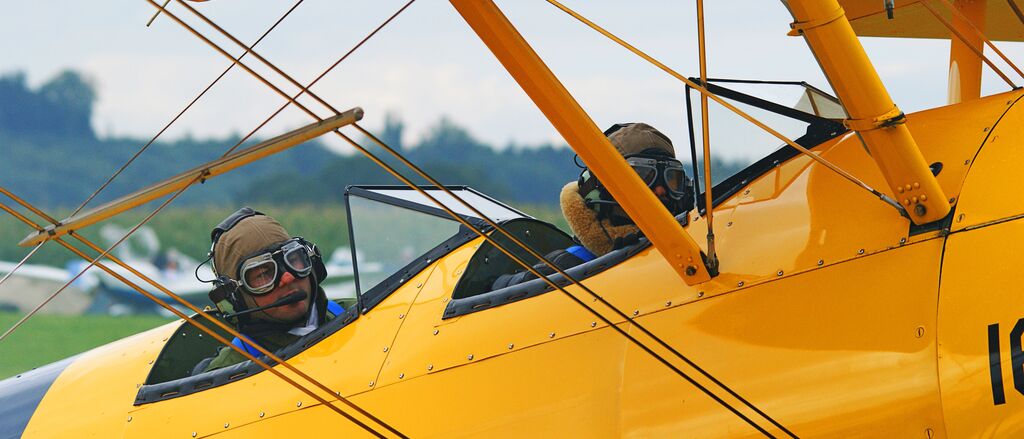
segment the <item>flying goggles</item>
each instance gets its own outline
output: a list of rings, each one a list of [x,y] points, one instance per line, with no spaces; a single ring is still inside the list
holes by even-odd
[[[681,199],[690,193],[691,189],[681,162],[672,158],[643,155],[635,155],[626,158],[627,162],[641,178],[647,186],[653,189],[660,185],[665,188],[669,197],[675,200]]]
[[[274,249],[270,249],[245,259],[241,262],[238,271],[241,284],[252,295],[262,295],[271,292],[278,284],[286,271],[300,279],[309,276],[313,268],[312,258],[315,251],[300,238],[292,238]]]
[[[644,183],[654,191],[658,186],[664,187],[667,197],[663,202],[674,216],[691,209],[693,205],[693,182],[686,175],[681,163],[670,156],[656,154],[635,154],[625,158]],[[607,190],[592,173],[585,167],[578,180],[579,192],[589,207],[596,210],[599,218],[610,218],[614,226],[631,223],[629,218]]]

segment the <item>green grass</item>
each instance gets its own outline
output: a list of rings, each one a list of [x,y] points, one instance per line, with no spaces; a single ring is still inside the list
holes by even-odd
[[[165,324],[172,320],[156,316],[112,316],[90,315],[83,316],[35,315],[8,337],[0,342],[0,379],[6,378],[33,368],[47,364],[133,334]],[[5,331],[21,318],[21,314],[5,312],[0,314],[0,331]]]

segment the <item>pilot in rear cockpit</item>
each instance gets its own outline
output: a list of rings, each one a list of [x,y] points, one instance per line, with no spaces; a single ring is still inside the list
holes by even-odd
[[[326,276],[326,270],[316,246],[300,237],[293,237],[274,219],[246,207],[239,210],[219,224],[212,232],[211,258],[216,279],[215,288],[210,294],[211,299],[228,322],[232,323],[247,340],[235,338],[232,343],[258,358],[262,355],[252,344],[257,344],[272,352],[288,345],[343,312],[342,307],[333,301],[329,301],[319,284]],[[215,357],[204,359],[193,370],[193,374],[229,366],[247,360],[243,355],[228,347],[222,347]]]
[[[565,185],[560,194],[560,208],[579,244],[549,253],[544,257],[559,268],[564,270],[600,257],[612,251],[639,242],[641,231],[592,172],[582,165],[583,169],[578,179]],[[676,159],[671,140],[652,126],[642,123],[615,124],[603,133],[671,213],[685,225],[689,218],[685,215],[694,205],[693,181],[684,173],[683,164]],[[492,285],[491,289],[496,290],[536,278],[529,270],[500,275]],[[545,276],[553,274],[555,270],[539,262],[533,268]]]
[[[563,187],[560,196],[560,204],[563,214],[581,246],[572,247],[566,250],[585,262],[636,241],[640,233],[639,229],[607,190],[590,170],[584,167],[578,180]],[[643,123],[615,124],[604,133],[615,147],[672,214],[678,217],[693,207],[693,182],[685,173],[682,164],[675,157],[675,153],[670,139],[651,126]],[[680,219],[686,225],[687,218],[684,214]]]

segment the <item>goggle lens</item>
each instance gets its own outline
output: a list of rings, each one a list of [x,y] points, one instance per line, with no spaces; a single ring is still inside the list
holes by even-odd
[[[246,268],[243,273],[243,279],[244,283],[250,290],[254,291],[269,290],[273,288],[277,274],[277,265],[273,259],[270,259]]]
[[[658,183],[659,176],[668,192],[675,198],[679,198],[686,189],[685,185],[686,177],[681,163],[675,160],[669,159],[660,159],[644,157],[628,157],[627,161],[644,183],[653,189]]]
[[[643,180],[646,185],[650,186],[655,180],[657,176],[657,167],[649,166],[645,164],[632,164],[632,167],[638,175]]]
[[[674,167],[670,168],[666,168],[664,172],[665,180],[668,190],[674,193],[681,193],[684,189],[685,183],[685,174],[682,168],[677,168]]]
[[[308,274],[311,267],[311,262],[308,254],[300,244],[298,247],[285,251],[284,258],[285,262],[291,269],[304,275]]]
[[[277,250],[252,257],[243,262],[240,272],[243,285],[250,293],[259,295],[268,293],[274,289],[285,271],[290,272],[298,278],[303,278],[309,275],[312,270],[312,263],[309,253],[304,245],[295,241],[288,241]],[[284,264],[283,268],[278,264]]]

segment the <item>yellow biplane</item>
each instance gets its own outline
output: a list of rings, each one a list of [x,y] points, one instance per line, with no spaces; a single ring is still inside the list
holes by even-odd
[[[1016,437],[1024,434],[1024,301],[1016,290],[1016,244],[1024,241],[1024,204],[1017,169],[1024,160],[1024,110],[1016,105],[1024,93],[1000,70],[1011,91],[981,97],[982,68],[998,50],[990,41],[1024,41],[1024,15],[1016,1],[972,0],[787,0],[793,36],[805,39],[837,97],[807,87],[805,105],[795,110],[745,95],[706,77],[701,49],[701,76],[687,78],[554,0],[547,1],[700,92],[705,140],[709,99],[744,116],[736,101],[808,122],[807,134],[794,140],[770,130],[785,146],[700,195],[695,210],[675,218],[662,206],[498,8],[490,0],[450,0],[458,12],[643,231],[646,237],[585,264],[494,290],[495,277],[549,263],[542,256],[571,242],[563,232],[466,187],[443,187],[410,162],[401,171],[352,142],[363,153],[407,183],[407,187],[353,187],[347,192],[353,248],[409,244],[417,255],[396,271],[378,276],[355,271],[361,288],[357,306],[285,350],[248,355],[250,362],[194,375],[192,365],[236,334],[216,313],[197,310],[175,322],[0,382],[0,437],[295,437],[307,435],[398,437],[609,437]],[[22,244],[84,242],[77,230],[262,157],[320,135],[348,126],[401,157],[357,124],[363,111],[331,109],[335,116],[321,120],[292,96],[284,95],[318,121],[70,218],[38,224],[7,205],[2,208],[37,228]],[[951,40],[949,105],[906,115],[891,100],[856,35]],[[85,241],[94,253],[74,250],[91,262],[107,252]],[[149,0],[167,18],[189,27],[162,4]],[[381,218],[403,226],[382,235]],[[436,185],[413,186],[412,174]],[[252,63],[266,61],[251,49]],[[139,284],[138,292],[160,301]],[[179,0],[174,5],[201,14]]]

